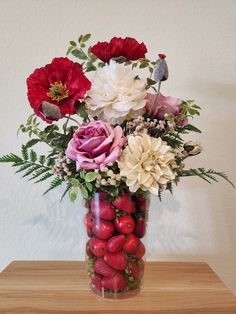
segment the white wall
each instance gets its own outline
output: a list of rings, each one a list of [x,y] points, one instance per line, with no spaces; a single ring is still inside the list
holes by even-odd
[[[163,93],[188,99],[196,99],[203,109],[202,117],[195,122],[203,131],[202,137],[194,136],[201,140],[205,148],[203,154],[188,162],[189,166],[204,166],[226,171],[236,183],[236,147],[235,143],[236,119],[235,69],[236,61],[236,1],[196,0],[156,0],[82,0],[59,1],[53,0],[0,0],[0,95],[1,99],[0,114],[0,154],[19,151],[20,144],[26,139],[22,136],[16,138],[17,128],[31,112],[26,96],[26,88],[25,79],[35,68],[46,64],[55,56],[64,56],[68,41],[77,38],[80,33],[93,32],[93,41],[106,40],[115,35],[136,37],[139,41],[145,41],[149,49],[149,57],[155,58],[159,52],[166,53],[170,71],[170,78],[163,86]],[[177,187],[173,196],[166,194],[161,204],[156,197],[152,200],[150,228],[149,239],[149,258],[161,260],[200,260],[207,261],[231,289],[236,293],[236,207],[236,192],[224,182],[210,186],[198,179],[183,179],[181,184]],[[0,268],[2,269],[14,259],[83,259],[84,231],[82,224],[82,216],[84,212],[79,202],[72,204],[67,200],[59,202],[61,191],[55,191],[42,198],[41,194],[47,185],[33,185],[15,175],[13,169],[6,165],[0,165]]]

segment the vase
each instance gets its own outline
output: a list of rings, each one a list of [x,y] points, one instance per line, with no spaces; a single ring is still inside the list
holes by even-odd
[[[92,291],[101,297],[115,299],[131,297],[138,294],[143,284],[143,279],[145,264],[145,238],[149,204],[149,193],[124,193],[115,197],[108,193],[101,191],[96,191],[93,198],[86,203],[87,212],[84,219],[87,232],[89,238],[86,245],[86,258],[88,267],[89,281],[89,285]]]

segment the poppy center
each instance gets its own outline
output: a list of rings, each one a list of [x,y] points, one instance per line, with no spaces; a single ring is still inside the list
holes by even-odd
[[[69,92],[66,85],[65,85],[61,82],[56,82],[52,84],[50,84],[49,92],[47,94],[52,100],[57,101],[61,101],[63,99],[67,98],[69,96]]]

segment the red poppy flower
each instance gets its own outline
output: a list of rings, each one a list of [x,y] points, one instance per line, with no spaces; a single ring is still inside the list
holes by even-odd
[[[44,67],[37,69],[27,78],[28,98],[31,106],[34,110],[35,114],[48,123],[50,123],[54,120],[58,120],[67,114],[75,114],[75,102],[79,99],[83,99],[86,92],[91,87],[91,83],[84,75],[81,65],[72,61],[67,58],[54,58],[50,64],[48,64]]]
[[[91,52],[98,58],[104,62],[108,62],[110,59],[115,58],[121,57],[125,58],[126,61],[135,60],[142,58],[144,58],[146,53],[147,53],[147,49],[144,43],[139,43],[133,38],[126,37],[125,39],[121,38],[113,37],[110,42],[99,42],[96,44],[91,48]]]

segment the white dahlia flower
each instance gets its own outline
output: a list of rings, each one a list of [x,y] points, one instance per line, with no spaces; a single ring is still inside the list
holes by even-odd
[[[140,188],[144,190],[149,191],[154,194],[158,195],[158,190],[176,178],[171,168],[171,165],[174,161],[175,156],[172,152],[172,148],[165,143],[161,138],[154,138],[146,134],[136,136],[132,135],[128,137],[128,144],[124,150],[118,163],[121,176],[126,177],[127,181],[126,182],[131,192],[136,192]]]
[[[89,97],[87,103],[91,116],[98,116],[99,119],[107,121],[112,124],[122,123],[127,116],[133,118],[143,114],[146,103],[146,98],[145,81],[137,79],[135,79],[135,74],[130,67],[123,64],[116,63],[115,61],[111,60],[109,64],[97,70],[93,79],[91,88],[88,93]]]

